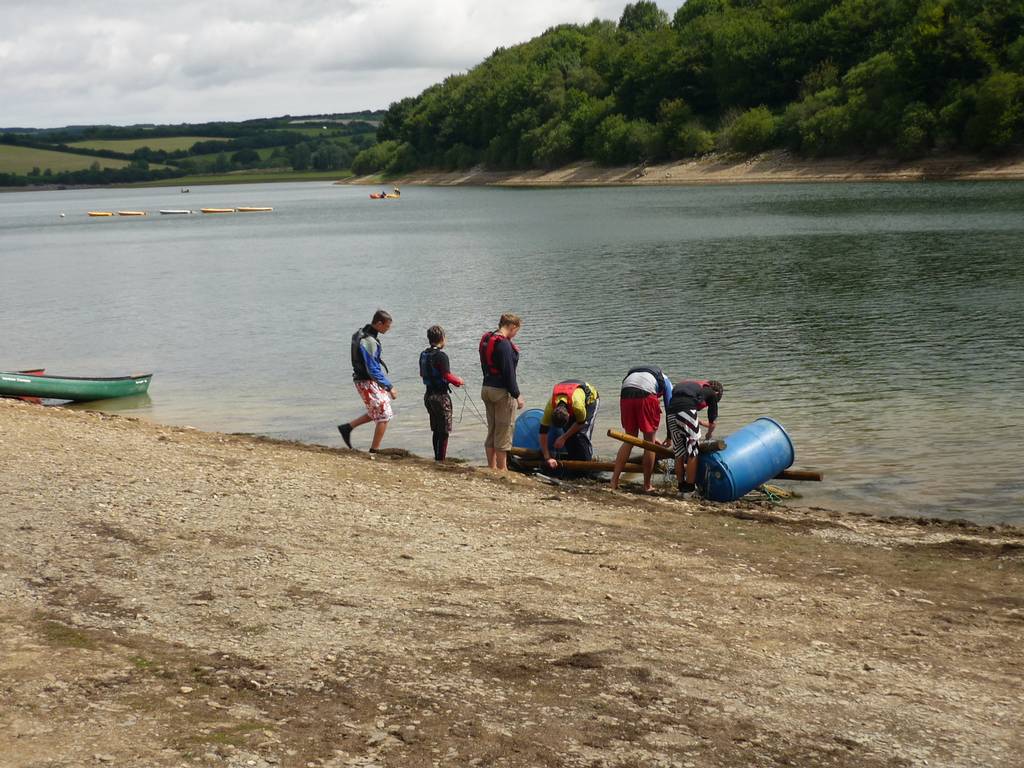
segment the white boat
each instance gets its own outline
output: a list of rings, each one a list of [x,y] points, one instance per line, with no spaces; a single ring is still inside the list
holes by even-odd
[[[163,209],[158,212],[164,215],[187,215],[193,213],[191,210],[183,209]]]

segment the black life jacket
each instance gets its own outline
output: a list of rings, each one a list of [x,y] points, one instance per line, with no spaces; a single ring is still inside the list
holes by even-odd
[[[419,370],[421,378],[424,384],[428,389],[433,390],[447,389],[447,383],[444,376],[435,364],[435,358],[437,353],[442,352],[438,348],[431,346],[421,352],[419,359]]]
[[[670,413],[676,413],[686,410],[694,410],[699,411],[713,403],[717,405],[718,399],[717,393],[708,387],[709,380],[683,380],[673,385],[673,396],[666,410]]]
[[[648,366],[644,365],[631,368],[627,373],[623,380],[634,373],[645,372],[654,376],[656,383],[656,394],[663,395],[665,391],[665,384],[664,373],[659,367],[653,366]]]
[[[378,349],[382,349],[376,332],[371,325],[367,325],[362,328],[353,334],[351,344],[351,359],[353,370],[353,379],[357,381],[371,380],[372,378],[367,367],[361,351],[361,343],[366,337],[371,336],[377,341]],[[378,357],[378,361],[385,372],[390,372],[383,360]]]

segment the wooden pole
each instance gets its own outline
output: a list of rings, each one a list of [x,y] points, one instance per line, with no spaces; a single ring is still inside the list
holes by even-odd
[[[777,479],[804,481],[823,481],[823,474],[819,472],[806,470],[787,469],[776,475]]]
[[[673,455],[672,448],[628,435],[617,430],[609,429],[606,434],[612,438],[654,453],[659,456],[670,459]],[[726,444],[723,440],[703,440],[698,445],[699,452],[703,454],[725,450]]]
[[[606,434],[612,438],[633,446],[639,447],[652,452],[657,456],[667,458],[671,458],[673,455],[671,448],[641,439],[613,429],[609,429]]]
[[[538,459],[542,457],[541,452],[535,450],[517,447],[512,447],[509,452],[514,457],[526,459]]]
[[[672,450],[668,447],[640,439],[610,428],[607,432],[609,437],[653,452],[659,456],[668,458],[673,455]],[[801,481],[823,481],[823,474],[815,471],[794,469],[787,469],[775,476],[779,479]],[[725,449],[726,443],[722,440],[708,440],[700,442],[699,449],[701,454],[711,453]]]
[[[605,471],[609,472],[614,470],[614,462],[606,461],[558,460],[558,468],[572,471],[593,472]],[[523,466],[533,468],[540,468],[544,463],[542,459],[519,459],[518,463]],[[627,463],[622,472],[629,473],[643,473],[642,465],[634,463]]]

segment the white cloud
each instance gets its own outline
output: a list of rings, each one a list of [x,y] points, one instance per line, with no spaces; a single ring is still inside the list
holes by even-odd
[[[184,0],[166,5],[122,0],[72,2],[5,0],[0,40],[0,126],[54,126],[79,123],[184,122],[381,108],[397,99],[417,93],[450,74],[470,68],[499,47],[520,43],[559,23],[584,23],[594,18],[618,19],[625,3],[602,0],[527,1],[495,4],[462,0],[298,0],[286,4],[275,0],[225,0],[215,3]],[[671,14],[681,4],[681,0],[658,3]]]

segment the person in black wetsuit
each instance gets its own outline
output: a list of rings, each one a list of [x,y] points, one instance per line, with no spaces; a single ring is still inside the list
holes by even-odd
[[[450,395],[450,384],[460,388],[464,383],[462,379],[451,373],[448,355],[443,351],[446,341],[445,331],[440,325],[433,325],[427,331],[429,346],[421,352],[419,360],[420,375],[426,388],[424,399],[424,404],[429,415],[435,461],[444,461],[446,454],[448,441],[452,428],[452,403]]]

